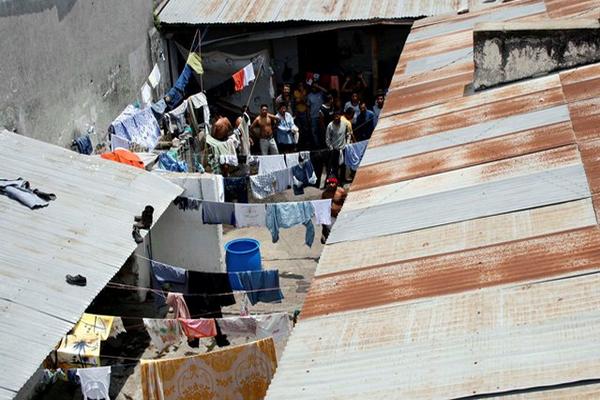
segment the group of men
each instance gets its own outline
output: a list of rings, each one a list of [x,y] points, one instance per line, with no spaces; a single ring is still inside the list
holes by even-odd
[[[255,149],[253,154],[269,155],[294,152],[300,150],[329,150],[341,152],[347,144],[369,139],[377,123],[384,101],[383,93],[378,93],[372,110],[368,109],[366,102],[362,101],[358,92],[352,92],[349,99],[341,109],[341,100],[316,83],[312,84],[308,93],[304,82],[299,82],[294,90],[287,84],[283,86],[282,92],[276,99],[276,113],[272,115],[267,104],[261,105],[259,114],[250,125],[250,134]],[[345,170],[334,162],[326,162],[322,165],[328,167],[327,173],[344,179]],[[241,124],[242,119],[249,121],[248,109],[244,106],[240,117],[237,121],[237,125]],[[320,165],[316,165],[317,173],[322,172]]]

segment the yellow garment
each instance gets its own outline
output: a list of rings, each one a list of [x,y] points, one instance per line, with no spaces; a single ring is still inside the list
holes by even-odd
[[[100,346],[101,342],[99,337],[79,338],[73,335],[67,335],[62,340],[57,351],[57,360],[58,368],[62,368],[64,370],[72,368],[76,368],[95,367],[100,366]]]
[[[221,350],[189,357],[159,360],[141,360],[141,371],[143,398],[147,400],[257,400],[263,399],[277,366],[275,349],[273,339],[270,337],[265,339],[239,346],[234,346]]]
[[[204,73],[201,56],[196,52],[190,52],[187,60],[187,64],[198,74],[202,75]]]
[[[104,316],[84,313],[75,327],[73,333],[73,335],[79,338],[98,337],[102,340],[106,340],[110,335],[114,320],[114,316]]]

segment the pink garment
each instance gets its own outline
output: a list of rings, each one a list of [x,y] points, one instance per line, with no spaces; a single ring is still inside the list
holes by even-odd
[[[169,292],[167,296],[166,302],[169,306],[173,307],[175,318],[182,318],[189,319],[191,316],[189,310],[182,294],[178,293]]]
[[[186,336],[189,338],[196,338],[213,337],[217,335],[216,324],[214,319],[186,319],[180,318],[179,320]]]
[[[339,77],[336,75],[332,75],[330,78],[330,89],[335,90],[339,93],[340,89],[339,81]]]

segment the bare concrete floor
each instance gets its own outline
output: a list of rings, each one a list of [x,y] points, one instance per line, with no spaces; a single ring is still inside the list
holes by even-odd
[[[167,353],[158,354],[151,345],[142,323],[141,317],[160,318],[166,316],[166,310],[157,310],[152,299],[144,303],[139,303],[135,294],[116,290],[104,290],[89,311],[99,314],[113,315],[117,314],[132,317],[124,320],[128,332],[103,343],[102,354],[106,354],[102,361],[113,363],[110,392],[111,398],[119,400],[142,399],[140,369],[135,360],[141,358],[151,359],[158,358],[169,358],[202,353],[213,349],[212,339],[203,341],[198,348],[190,348],[186,342],[177,347],[172,346]],[[263,269],[278,269],[280,273],[280,284],[285,298],[281,303],[273,304],[258,303],[254,306],[248,305],[250,313],[256,314],[278,312],[288,312],[292,315],[295,310],[301,310],[307,290],[313,277],[323,246],[320,242],[321,226],[315,226],[315,239],[311,248],[304,244],[305,227],[301,225],[280,231],[280,240],[276,243],[272,243],[270,232],[265,228],[248,228],[236,229],[224,226],[224,241],[245,237],[257,239],[261,244],[261,250]],[[79,386],[58,382],[39,395],[38,399],[53,399],[78,400],[82,398]],[[304,196],[294,196],[290,190],[267,199],[266,202],[296,201],[319,199],[321,191],[315,188],[307,188]],[[239,315],[242,295],[236,294],[237,304],[223,309],[224,315]],[[279,356],[283,350],[283,346],[278,346],[277,351]],[[239,344],[244,340],[235,340],[231,344]]]

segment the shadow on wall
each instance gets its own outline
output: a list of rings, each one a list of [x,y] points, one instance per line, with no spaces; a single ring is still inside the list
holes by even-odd
[[[61,20],[70,12],[77,0],[0,0],[0,18],[5,17],[25,15],[29,14],[42,12],[56,7],[58,15],[59,21]]]

